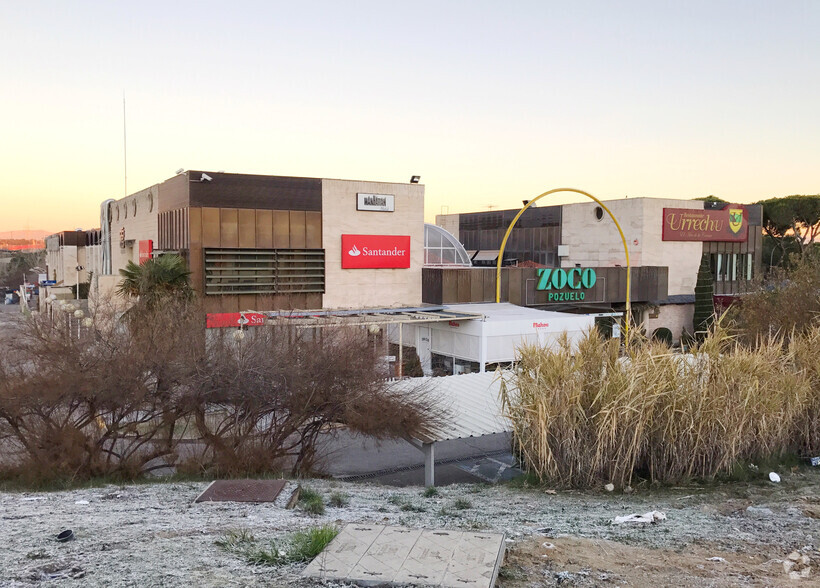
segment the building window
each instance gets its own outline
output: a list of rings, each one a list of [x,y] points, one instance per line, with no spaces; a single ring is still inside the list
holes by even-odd
[[[325,293],[324,250],[266,249],[204,249],[205,295],[236,294],[280,294],[303,293]]]

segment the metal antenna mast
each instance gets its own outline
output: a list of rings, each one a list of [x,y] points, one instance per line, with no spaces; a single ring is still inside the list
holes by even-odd
[[[123,89],[123,143],[124,165],[124,197],[127,196],[127,154],[126,131],[126,108],[125,93]]]

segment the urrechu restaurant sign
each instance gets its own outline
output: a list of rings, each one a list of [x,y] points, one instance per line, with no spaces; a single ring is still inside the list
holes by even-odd
[[[740,205],[729,205],[722,210],[663,208],[663,228],[662,237],[663,241],[721,241],[742,242],[747,240],[748,234],[748,211]]]

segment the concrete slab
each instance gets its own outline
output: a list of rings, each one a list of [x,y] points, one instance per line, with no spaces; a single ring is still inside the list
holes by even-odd
[[[344,527],[337,537],[303,571],[303,576],[352,582],[363,586],[398,585],[433,586],[444,588],[493,588],[504,553],[504,534],[456,530],[426,530],[387,526],[350,523]]]

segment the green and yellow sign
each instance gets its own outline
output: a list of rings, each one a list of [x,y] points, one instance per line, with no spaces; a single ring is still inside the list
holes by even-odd
[[[535,271],[538,279],[535,290],[548,291],[547,301],[583,301],[587,290],[591,289],[595,285],[597,278],[595,270],[591,268],[580,268],[576,267],[568,270],[561,268],[540,268]]]

